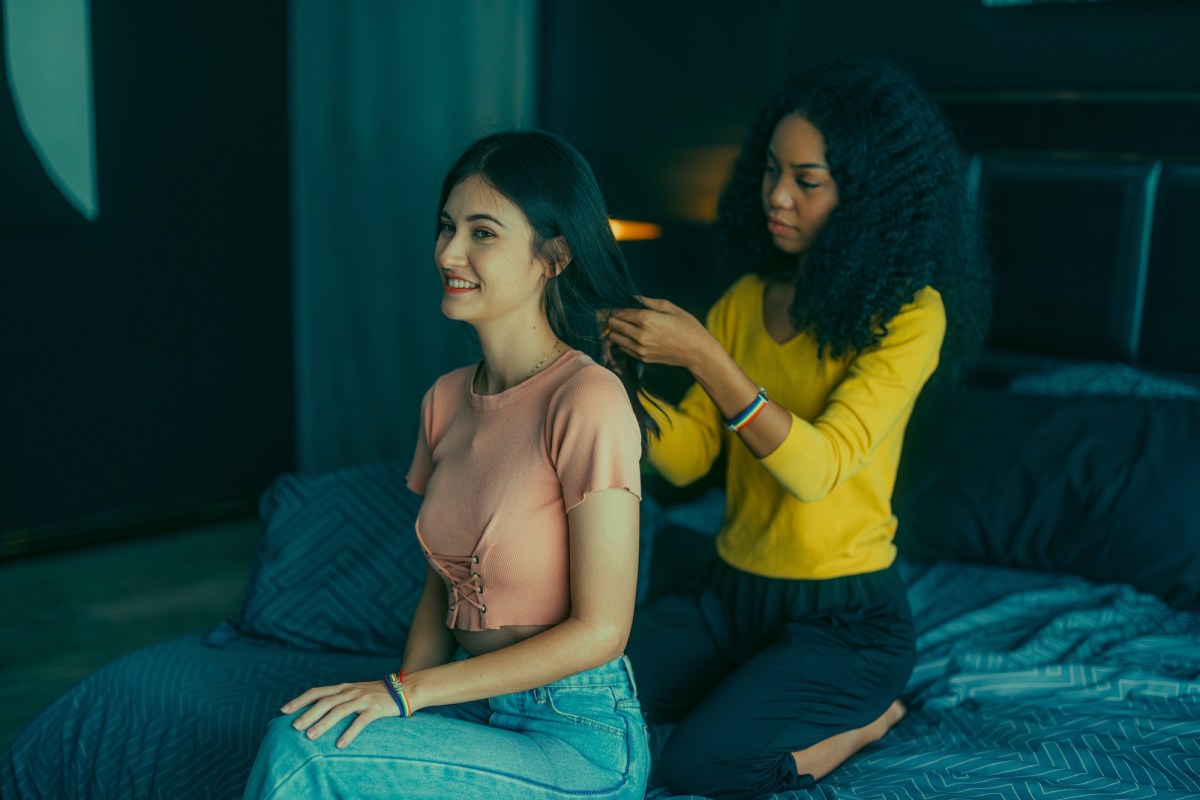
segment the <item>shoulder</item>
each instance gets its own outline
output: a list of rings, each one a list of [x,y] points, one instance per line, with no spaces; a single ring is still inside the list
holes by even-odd
[[[562,469],[591,468],[609,461],[618,455],[636,465],[641,453],[641,430],[624,385],[613,371],[596,363],[585,354],[574,351],[565,357],[573,359],[552,395],[546,413],[546,440],[552,461]]]
[[[556,435],[565,433],[568,429],[579,430],[586,429],[607,430],[613,433],[628,429],[640,439],[640,429],[624,384],[612,370],[598,364],[585,354],[575,351],[565,356],[573,359],[568,371],[552,394],[547,411],[548,428]]]
[[[941,294],[931,286],[926,286],[915,292],[913,300],[903,306],[897,314],[897,318],[903,317],[906,324],[945,329],[946,313]]]
[[[455,390],[468,387],[478,369],[478,364],[471,364],[456,369],[441,375],[431,387],[431,391],[438,391]]]
[[[572,359],[572,363],[567,365],[566,374],[553,395],[552,404],[561,407],[565,404],[583,403],[589,405],[599,402],[610,402],[619,401],[628,405],[625,389],[619,377],[611,370],[599,364],[582,352],[573,351],[563,357]]]
[[[464,401],[468,395],[470,384],[477,369],[477,365],[473,364],[456,369],[441,376],[427,389],[423,401],[423,407],[428,415],[436,409],[444,409],[451,405]]]
[[[945,308],[940,293],[932,287],[926,286],[918,290],[911,301],[903,306],[887,324],[887,331],[881,343],[885,346],[917,341],[925,341],[929,347],[939,347],[945,334],[947,324]]]

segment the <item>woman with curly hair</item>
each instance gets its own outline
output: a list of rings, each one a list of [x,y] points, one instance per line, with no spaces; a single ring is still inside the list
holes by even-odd
[[[713,565],[697,586],[638,611],[628,651],[650,722],[676,722],[656,765],[673,792],[742,799],[808,785],[887,732],[906,712],[899,699],[914,663],[914,627],[892,540],[898,523],[890,506],[904,434],[919,393],[934,374],[956,377],[982,341],[988,319],[990,276],[969,194],[966,164],[943,116],[912,79],[891,65],[871,60],[838,60],[815,66],[780,89],[761,110],[720,200],[717,224],[735,261],[748,270],[700,321],[666,300],[645,299],[646,309],[623,309],[608,317],[609,343],[642,361],[685,367],[696,380],[678,406],[646,404],[662,431],[647,455],[664,478],[680,486],[705,476],[723,450],[727,455],[726,508]]]

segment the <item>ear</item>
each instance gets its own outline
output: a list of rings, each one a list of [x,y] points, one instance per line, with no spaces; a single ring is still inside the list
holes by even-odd
[[[572,258],[569,246],[563,236],[559,236],[545,243],[544,250],[544,262],[547,269],[546,278],[550,279],[558,276],[570,263]]]

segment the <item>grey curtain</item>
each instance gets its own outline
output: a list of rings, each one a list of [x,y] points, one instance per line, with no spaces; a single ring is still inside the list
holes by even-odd
[[[537,0],[451,0],[437,3],[390,0],[292,0],[290,10],[292,172],[298,465],[311,472],[351,463],[409,455],[415,441],[420,397],[437,375],[480,357],[470,331],[440,314],[441,290],[433,259],[436,208],[441,178],[457,153],[475,136],[491,130],[532,125],[535,118]]]

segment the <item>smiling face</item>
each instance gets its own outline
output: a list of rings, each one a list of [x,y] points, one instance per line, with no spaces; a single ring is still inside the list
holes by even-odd
[[[838,189],[825,158],[825,142],[821,132],[800,114],[789,114],[778,122],[768,145],[762,183],[762,196],[768,231],[775,246],[785,253],[800,255],[810,247],[838,202]]]
[[[549,264],[533,253],[533,232],[522,210],[478,176],[470,176],[453,187],[440,214],[440,225],[434,256],[443,282],[442,311],[447,317],[477,325],[504,319],[523,324],[545,319],[542,298],[546,279],[551,274]]]

